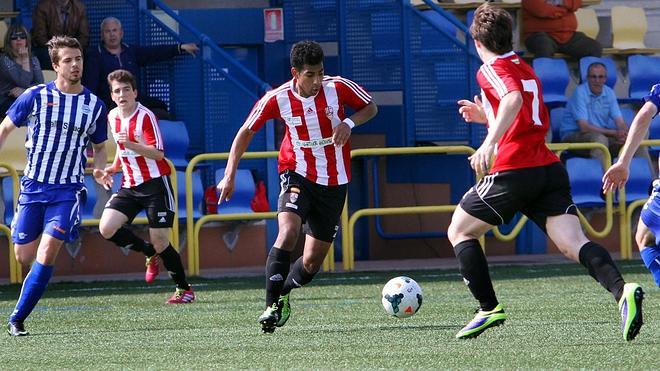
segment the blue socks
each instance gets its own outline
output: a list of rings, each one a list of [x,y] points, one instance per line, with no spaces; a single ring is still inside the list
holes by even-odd
[[[32,311],[42,296],[51,277],[53,272],[53,266],[47,266],[35,261],[32,266],[30,271],[26,277],[16,306],[9,318],[9,321],[24,321]]]
[[[656,285],[660,286],[660,247],[656,245],[647,247],[640,252],[641,256],[646,266],[652,274],[654,278]]]

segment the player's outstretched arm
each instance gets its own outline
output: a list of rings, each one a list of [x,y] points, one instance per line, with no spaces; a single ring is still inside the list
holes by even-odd
[[[378,111],[376,103],[372,100],[371,102],[361,109],[353,114],[350,118],[346,118],[341,124],[336,126],[333,130],[333,144],[337,147],[342,147],[349,139],[353,127],[358,126],[368,121],[376,115]]]
[[[16,127],[12,120],[7,115],[0,124],[0,149],[2,148],[8,136]]]
[[[93,174],[95,181],[101,185],[108,191],[112,186],[112,179],[111,175],[105,170],[106,166],[107,157],[107,153],[105,145],[105,141],[99,143],[92,143],[92,145],[94,156],[94,167]]]
[[[603,191],[608,192],[613,191],[617,188],[622,188],[628,180],[630,163],[634,154],[637,150],[647,131],[650,125],[651,120],[659,110],[653,102],[646,102],[634,118],[629,132],[624,145],[619,155],[617,162],[611,166],[603,176]]]
[[[216,188],[220,194],[218,200],[218,204],[224,201],[228,201],[234,193],[234,186],[235,176],[240,159],[244,152],[245,152],[255,133],[244,124],[239,130],[235,137],[231,147],[223,179],[218,184]]]

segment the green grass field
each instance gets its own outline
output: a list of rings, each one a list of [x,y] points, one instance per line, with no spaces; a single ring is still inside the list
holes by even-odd
[[[645,325],[635,341],[627,343],[622,339],[617,308],[609,293],[604,290],[578,264],[537,266],[498,266],[490,268],[499,297],[509,315],[505,325],[487,331],[475,340],[455,340],[454,335],[472,316],[476,304],[455,270],[401,271],[336,274],[322,274],[310,285],[292,293],[292,316],[287,325],[268,335],[261,334],[256,319],[263,309],[263,278],[193,279],[199,301],[190,305],[168,306],[163,304],[172,290],[168,280],[157,281],[152,287],[141,282],[53,283],[26,324],[30,337],[14,338],[0,334],[1,369],[333,369],[528,369],[532,368],[563,369],[570,368],[660,370],[660,289],[652,285],[652,278],[639,262],[622,262],[620,266],[627,280],[640,282],[645,289],[644,315]],[[401,273],[416,278],[424,291],[424,304],[416,316],[402,320],[386,316],[380,302],[380,289],[389,278]],[[0,286],[0,309],[5,316],[10,313],[17,298],[19,286]]]

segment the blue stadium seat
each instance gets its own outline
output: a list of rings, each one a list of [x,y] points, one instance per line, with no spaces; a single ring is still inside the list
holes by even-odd
[[[199,171],[192,172],[193,194],[193,216],[196,220],[203,215],[202,211],[203,195],[204,190],[202,182],[201,175]],[[186,207],[185,184],[185,171],[176,171],[177,179],[178,209],[178,217],[181,219],[186,217]]]
[[[185,169],[188,163],[186,156],[189,144],[189,140],[188,131],[184,122],[180,121],[159,120],[159,125],[165,151],[165,156],[171,161],[172,161],[176,169],[181,170]]]
[[[588,56],[580,59],[579,64],[581,82],[583,83],[587,81],[587,70],[590,65],[595,62],[600,62],[604,64],[607,70],[607,78],[606,85],[613,89],[616,84],[617,80],[617,70],[616,65],[613,59],[606,57],[599,58],[599,57]]]
[[[10,225],[13,218],[14,213],[13,200],[13,187],[11,177],[2,177],[0,179],[3,192],[3,198],[5,210],[3,217],[3,223],[8,226]]]
[[[652,120],[650,124],[649,131],[649,139],[660,139],[660,115],[656,115]],[[660,146],[651,146],[650,145],[649,150],[650,151],[652,156],[657,156],[660,151]]]
[[[225,201],[218,205],[217,212],[219,214],[248,213],[254,212],[251,207],[251,202],[255,194],[256,186],[251,171],[246,169],[238,169],[236,173],[234,191],[232,198],[228,201]],[[215,172],[216,184],[224,177],[225,168],[220,168]]]
[[[638,157],[633,157],[629,171],[629,179],[625,187],[626,199],[626,203],[641,199],[647,199],[649,195],[648,191],[652,181],[653,181],[653,176],[649,165],[649,161],[646,159]]]
[[[560,127],[563,120],[566,108],[562,107],[557,107],[550,110],[550,128],[552,132],[552,142],[557,143],[561,142],[560,133]]]
[[[602,186],[602,177],[604,173],[602,165],[597,159],[589,158],[571,157],[566,162],[566,167],[569,177],[573,199],[575,204],[579,207],[601,207],[605,206],[605,201],[601,198],[600,193]]]
[[[651,87],[660,81],[660,57],[656,56],[633,55],[628,58],[629,94],[629,98],[640,100],[649,93]]]
[[[549,108],[563,106],[567,103],[566,89],[570,80],[570,76],[568,66],[565,60],[560,58],[535,58],[533,61],[533,68],[537,75],[541,81],[542,85],[543,100]]]

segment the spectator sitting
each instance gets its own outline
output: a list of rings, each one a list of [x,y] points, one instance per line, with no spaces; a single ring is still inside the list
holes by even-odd
[[[550,57],[557,52],[565,53],[577,59],[587,56],[595,56],[600,57],[602,53],[602,47],[598,41],[590,38],[581,32],[577,32],[577,19],[575,13],[582,5],[582,0],[522,0],[522,20],[523,36],[527,50],[533,53],[535,57]]]
[[[607,70],[604,64],[596,62],[589,65],[587,72],[587,82],[578,85],[567,103],[563,121],[560,127],[560,136],[562,142],[576,143],[581,142],[596,142],[605,145],[609,150],[612,158],[616,157],[625,142],[628,132],[628,127],[622,116],[614,91],[605,84],[607,77]],[[574,151],[580,155],[588,155],[601,161],[603,160],[603,152],[597,149],[586,151]],[[646,147],[640,147],[635,153],[635,157],[642,157],[647,159],[651,168],[650,156]]]
[[[109,17],[103,20],[101,24],[101,44],[90,49],[87,54],[87,61],[83,78],[85,87],[87,87],[106,103],[108,110],[112,109],[115,105],[110,96],[110,92],[106,77],[112,72],[119,69],[127,70],[139,81],[140,67],[145,65],[170,59],[186,52],[194,56],[199,49],[195,43],[148,46],[143,47],[130,45],[122,42],[123,32],[121,23],[117,18]],[[170,117],[165,103],[158,99],[146,96],[139,90],[138,101],[157,115],[160,119],[169,119]]]
[[[38,59],[32,55],[29,35],[24,26],[16,24],[10,26],[5,36],[5,52],[0,57],[0,116],[4,117],[6,112],[11,105],[27,88],[45,82]]]
[[[85,5],[79,0],[40,0],[37,6],[34,8],[32,16],[32,33],[34,52],[39,61],[42,68],[52,70],[52,67],[46,44],[53,36],[62,35],[76,38],[84,50],[88,47],[89,39],[89,27]]]

